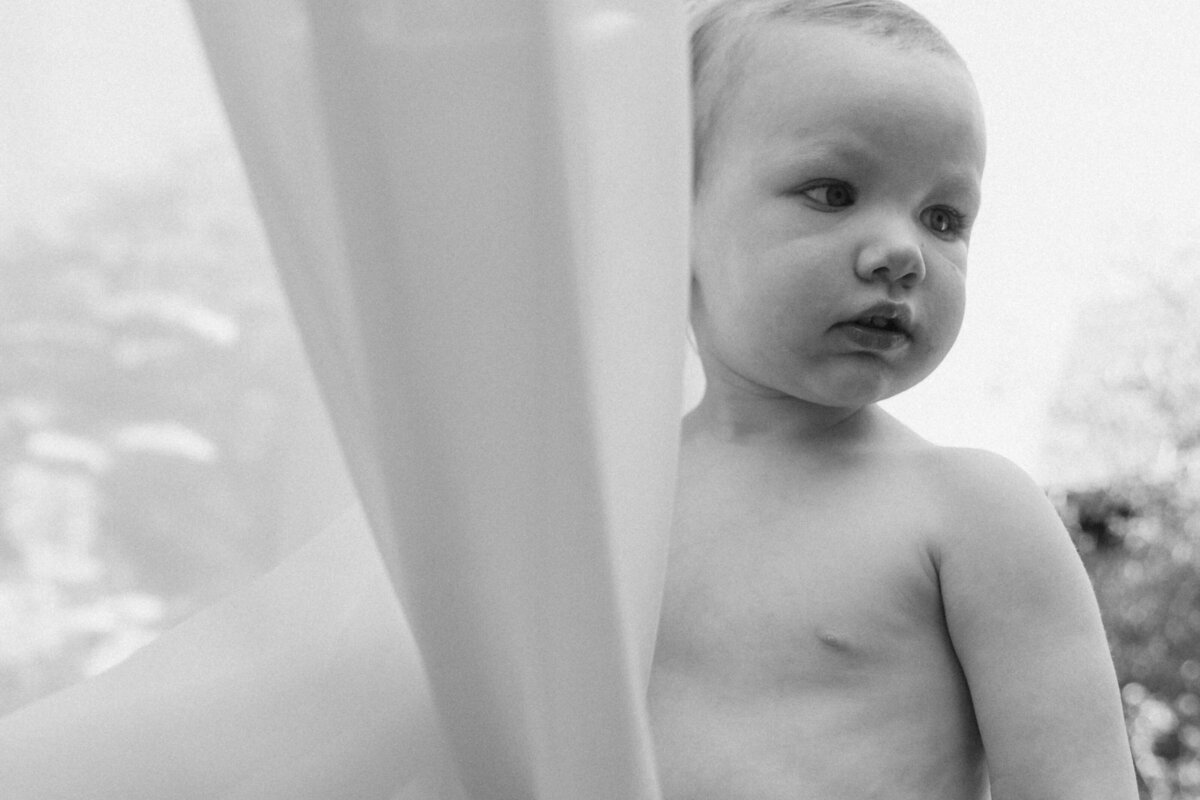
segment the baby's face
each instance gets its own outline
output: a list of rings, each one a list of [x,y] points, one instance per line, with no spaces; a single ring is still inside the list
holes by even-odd
[[[693,204],[693,321],[708,379],[781,394],[823,406],[854,408],[894,395],[927,376],[949,351],[962,321],[969,232],[979,206],[985,144],[982,116],[974,86],[964,67],[950,58],[918,50],[903,50],[884,40],[837,28],[777,23],[755,34],[753,53],[705,155],[703,179]]]

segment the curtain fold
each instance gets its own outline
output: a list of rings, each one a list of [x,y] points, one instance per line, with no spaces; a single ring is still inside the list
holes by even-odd
[[[659,797],[644,706],[661,594],[674,483],[687,286],[686,252],[690,164],[683,9],[677,0],[344,0],[190,0],[304,342],[378,547],[421,654],[434,706],[460,782],[474,798],[605,800]],[[414,780],[400,795],[425,800],[426,784]]]

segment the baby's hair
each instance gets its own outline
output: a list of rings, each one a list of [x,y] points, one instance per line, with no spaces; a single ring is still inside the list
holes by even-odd
[[[754,32],[774,20],[841,27],[888,40],[900,47],[924,50],[962,61],[961,57],[941,32],[922,15],[897,0],[710,0],[688,3],[691,24],[694,190],[701,185],[704,158],[722,111],[731,102],[748,55],[748,44]]]

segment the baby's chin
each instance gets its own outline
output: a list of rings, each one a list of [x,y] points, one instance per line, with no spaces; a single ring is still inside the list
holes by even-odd
[[[849,378],[828,387],[824,392],[804,397],[805,392],[797,393],[797,398],[821,405],[851,409],[866,407],[893,398],[918,385],[934,372],[940,362],[940,358],[938,362],[918,370]]]

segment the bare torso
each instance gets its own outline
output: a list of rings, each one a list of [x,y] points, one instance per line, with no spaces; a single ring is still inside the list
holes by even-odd
[[[982,748],[968,689],[943,618],[936,565],[937,537],[948,523],[938,517],[937,489],[922,479],[921,463],[933,450],[915,439],[887,449],[829,458],[789,452],[788,448],[685,439],[678,504],[658,646],[650,690],[650,708],[665,798],[675,800],[977,800],[988,795]]]

